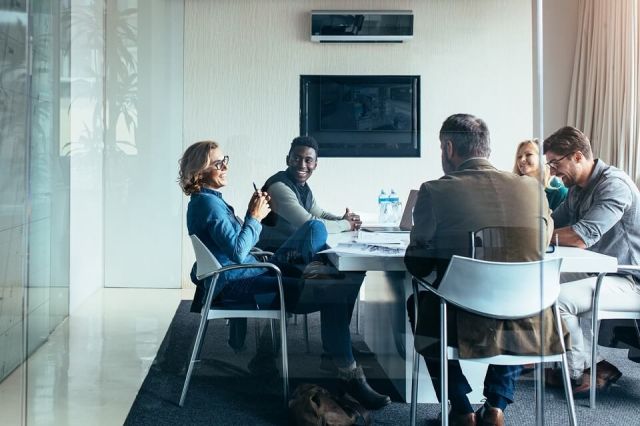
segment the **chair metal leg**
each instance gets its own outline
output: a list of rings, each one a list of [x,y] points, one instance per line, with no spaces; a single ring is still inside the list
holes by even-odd
[[[288,356],[286,326],[286,313],[284,317],[283,315],[280,320],[281,334],[281,347],[282,365],[283,387],[283,393],[285,408],[288,406],[289,386],[288,360]]]
[[[446,321],[447,315],[447,306],[445,301],[441,299],[440,302],[440,316],[441,326],[440,330],[441,338],[441,403],[441,426],[448,426],[448,358],[447,325]]]
[[[542,363],[536,363],[534,367],[535,368],[534,372],[535,384],[534,382],[535,395],[535,399],[536,405],[535,410],[536,426],[544,426],[543,393],[544,395],[544,383],[542,377]]]
[[[563,330],[557,303],[555,303],[553,307],[555,315],[555,327],[558,333],[563,351],[561,358],[561,368],[563,379],[563,383],[567,402],[570,426],[576,426],[577,424],[574,400],[573,396],[568,367],[568,362],[566,354],[566,348],[564,343],[562,330]]]
[[[278,350],[276,340],[275,321],[276,320],[272,319],[271,318],[270,323],[271,340],[273,352],[276,355]]]
[[[201,343],[199,346],[197,355],[196,356],[196,362],[199,362],[201,358],[201,352],[204,345],[203,346],[204,340],[204,338],[206,335],[208,327],[208,321],[205,321],[204,325],[202,342]]]
[[[419,356],[418,352],[414,350],[413,357],[413,361],[411,393],[410,421],[410,426],[416,426],[417,406],[418,382],[419,368]]]
[[[310,353],[309,335],[308,324],[308,315],[304,314],[303,318],[304,334],[306,353]]]
[[[590,383],[589,402],[589,406],[592,410],[596,408],[596,391],[597,369],[597,350],[599,327],[600,323],[597,317],[597,312],[593,313],[592,335],[591,346],[591,368]]]
[[[213,295],[217,279],[217,275],[213,275],[210,279],[206,297],[201,313],[201,317],[193,348],[184,382],[183,388],[179,402],[179,407],[183,406],[187,391],[189,386],[194,364],[200,351],[205,331],[207,327],[209,308],[213,299]]]
[[[596,409],[596,381],[597,377],[596,364],[596,360],[599,326],[599,319],[598,315],[599,309],[599,296],[603,279],[606,275],[606,273],[602,273],[598,275],[592,303],[592,317],[591,328],[592,334],[591,339],[591,371],[590,382],[589,403],[590,409]]]
[[[355,333],[359,335],[360,333],[360,324],[359,320],[360,314],[360,295],[359,292],[355,302],[355,313],[356,311],[355,320]]]
[[[569,417],[571,426],[576,426],[577,424],[575,408],[574,400],[571,386],[569,373],[568,368],[568,363],[566,353],[562,353],[562,371],[563,379],[565,394],[567,400],[568,410]]]
[[[418,379],[419,371],[419,355],[414,346],[413,351],[413,360],[412,377],[411,396],[410,419],[410,426],[415,426],[416,422],[417,410]],[[413,293],[414,324],[417,324],[418,312],[418,289],[416,281],[412,279]],[[415,329],[414,331],[414,340],[415,338]]]

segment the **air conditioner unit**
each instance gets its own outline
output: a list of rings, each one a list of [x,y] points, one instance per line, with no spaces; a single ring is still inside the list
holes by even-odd
[[[311,42],[337,43],[354,42],[365,43],[369,42],[398,43],[413,38],[413,13],[409,10],[402,11],[394,10],[370,11],[360,11],[338,10],[328,11],[313,10],[311,14]]]

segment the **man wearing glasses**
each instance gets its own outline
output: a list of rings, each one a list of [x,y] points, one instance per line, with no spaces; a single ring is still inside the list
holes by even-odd
[[[544,141],[543,150],[552,174],[560,178],[569,189],[568,197],[552,214],[555,225],[554,233],[559,245],[579,247],[618,258],[618,264],[640,265],[640,194],[635,184],[626,173],[593,157],[589,139],[578,129],[568,126],[558,130]],[[578,317],[590,311],[597,278],[586,274],[563,274],[561,278],[563,282],[558,302],[559,309],[571,336],[571,348],[567,354],[574,395],[578,397],[588,396],[590,387],[591,339],[583,334]],[[640,310],[640,274],[635,273],[624,276],[606,276],[600,295],[600,309],[608,309],[636,311]],[[602,390],[620,378],[621,373],[616,367],[604,360],[597,363],[597,387]],[[562,386],[558,371],[548,373],[548,384]]]

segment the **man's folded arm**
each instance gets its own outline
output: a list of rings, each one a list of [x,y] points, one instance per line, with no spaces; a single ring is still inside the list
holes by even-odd
[[[283,218],[293,226],[297,228],[301,226],[306,222],[313,219],[320,220],[325,226],[328,233],[336,233],[351,229],[347,221],[335,221],[316,216],[307,211],[300,204],[294,192],[283,183],[277,182],[269,187],[268,191],[271,198],[271,206],[273,211]]]

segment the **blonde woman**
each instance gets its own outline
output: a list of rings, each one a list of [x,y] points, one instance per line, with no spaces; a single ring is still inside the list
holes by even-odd
[[[541,178],[539,158],[539,143],[537,139],[523,141],[518,144],[513,172],[518,175],[526,175],[540,180],[542,177],[542,183],[544,187],[549,206],[554,211],[567,197],[568,190],[560,180],[550,176],[550,170],[545,164],[544,169],[544,174]]]

